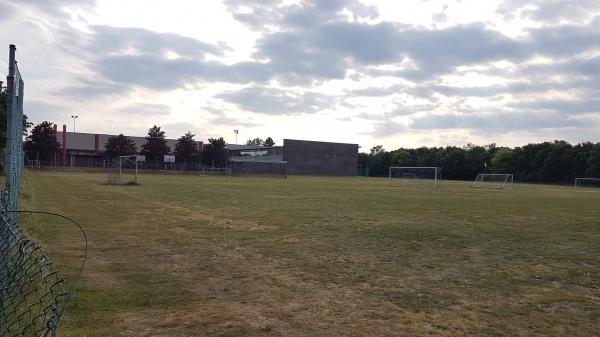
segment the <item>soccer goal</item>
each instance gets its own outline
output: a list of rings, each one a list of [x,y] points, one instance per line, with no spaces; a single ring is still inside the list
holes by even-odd
[[[109,168],[108,177],[107,183],[113,185],[138,185],[138,156],[133,155],[131,156],[120,156],[113,159]]]
[[[600,178],[575,178],[575,188],[600,188]]]
[[[231,169],[229,168],[208,168],[202,167],[199,171],[199,175],[204,176],[231,176]]]
[[[480,173],[476,177],[471,187],[486,188],[504,189],[511,188],[513,183],[513,174],[495,174]]]
[[[435,189],[439,188],[439,184],[441,176],[441,171],[439,167],[399,167],[393,166],[389,168],[389,185],[397,187],[407,187],[428,188]]]

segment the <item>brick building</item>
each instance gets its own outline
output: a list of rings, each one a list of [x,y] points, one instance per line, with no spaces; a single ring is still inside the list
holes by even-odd
[[[74,132],[66,132],[66,125],[63,125],[63,131],[58,131],[55,124],[54,129],[57,141],[61,144],[60,152],[54,155],[50,163],[40,163],[45,166],[66,166],[89,167],[108,167],[110,160],[105,153],[105,145],[108,139],[115,135]],[[135,142],[138,153],[141,149],[142,145],[146,142],[145,137],[126,136]],[[174,150],[177,140],[175,139],[166,139],[170,150]],[[199,149],[202,150],[202,142],[198,142]]]
[[[343,176],[352,176],[356,175],[358,164],[358,145],[354,144],[285,139],[282,146],[267,147],[254,145],[229,145],[229,165],[234,172],[253,172],[259,174],[271,172],[282,172],[293,175],[320,175]]]

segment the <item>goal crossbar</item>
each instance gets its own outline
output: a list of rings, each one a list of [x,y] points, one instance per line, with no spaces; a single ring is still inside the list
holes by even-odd
[[[600,178],[588,177],[586,178],[575,178],[575,188],[595,187],[600,187]],[[586,182],[591,184],[584,186]]]
[[[501,189],[508,188],[512,187],[513,179],[514,181],[513,174],[483,173],[479,173],[476,177],[474,181],[471,185],[471,187],[484,188],[494,188]]]
[[[441,169],[438,167],[414,166],[389,166],[388,181],[390,186],[407,186],[426,187],[430,186],[436,190],[439,186],[439,182]],[[394,181],[400,181],[399,185],[394,185]],[[400,175],[396,177],[396,171]]]

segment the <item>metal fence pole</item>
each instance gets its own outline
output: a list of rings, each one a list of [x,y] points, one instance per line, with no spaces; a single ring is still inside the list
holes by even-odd
[[[16,46],[11,44],[9,47],[9,72],[7,78],[7,121],[6,138],[5,161],[5,168],[4,168],[6,179],[5,183],[6,189],[10,193],[8,203],[9,210],[17,210],[18,203],[15,201],[11,192],[15,190],[13,175],[14,168],[13,165],[14,147],[10,145],[14,144],[14,126],[15,104],[15,72],[16,68],[15,63],[15,58]],[[9,217],[11,221],[15,221],[17,215],[14,213],[10,213]]]

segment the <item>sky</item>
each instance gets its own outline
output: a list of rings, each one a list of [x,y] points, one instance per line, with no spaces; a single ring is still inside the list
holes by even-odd
[[[77,115],[76,131],[144,136],[152,125],[160,125],[170,139],[191,131],[199,141],[222,136],[229,143],[237,142],[233,130],[239,130],[237,143],[245,143],[246,139],[271,137],[280,145],[284,138],[359,143],[363,152],[378,144],[389,150],[404,147],[465,145],[469,143],[517,146],[533,142],[563,139],[573,143],[600,140],[600,0],[405,0],[401,1],[351,0],[234,0],[216,1],[170,0],[0,0],[0,40],[6,49],[0,56],[0,69],[7,69],[8,44],[16,44],[18,65],[25,82],[25,112],[33,123],[49,121],[74,129],[71,115]]]

